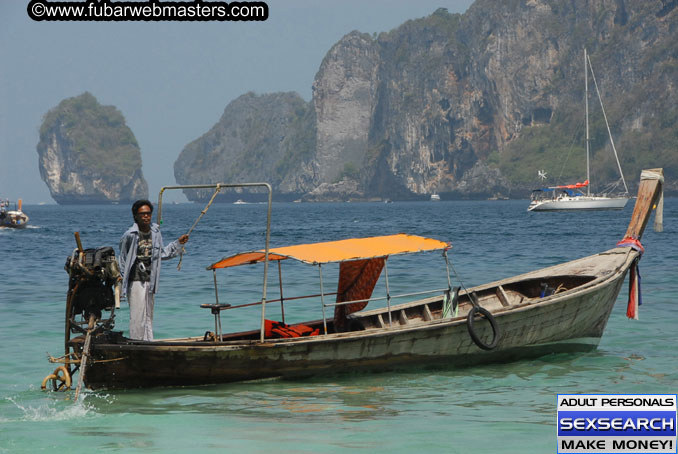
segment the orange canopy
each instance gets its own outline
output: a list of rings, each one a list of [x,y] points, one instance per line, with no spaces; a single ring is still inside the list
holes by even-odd
[[[450,244],[442,241],[413,235],[401,234],[353,239],[299,245],[269,249],[269,260],[283,260],[289,258],[311,264],[317,264],[365,259],[399,254],[441,250],[449,248]],[[264,261],[265,254],[264,250],[259,250],[237,254],[223,259],[211,265],[207,269],[225,268]]]

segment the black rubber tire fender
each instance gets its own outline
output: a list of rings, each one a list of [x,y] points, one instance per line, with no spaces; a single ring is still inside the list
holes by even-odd
[[[491,350],[497,347],[500,337],[500,331],[496,320],[488,310],[478,306],[474,306],[469,312],[467,318],[467,326],[469,334],[472,339],[477,346],[484,350]],[[489,322],[491,326],[493,334],[492,341],[488,344],[482,341],[476,333],[474,327],[474,318],[477,312],[478,313],[486,318]]]

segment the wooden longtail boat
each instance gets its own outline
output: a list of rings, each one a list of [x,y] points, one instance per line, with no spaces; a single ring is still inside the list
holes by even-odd
[[[225,258],[207,267],[216,275],[218,269],[262,262],[264,267],[263,297],[256,304],[261,310],[261,327],[247,332],[221,333],[221,318],[237,307],[219,303],[215,284],[216,303],[205,304],[215,315],[215,331],[204,336],[151,341],[130,340],[113,329],[115,304],[112,290],[118,277],[111,248],[83,251],[80,245],[69,261],[70,285],[67,301],[65,358],[57,361],[66,363],[44,380],[70,387],[70,375],[79,370],[80,383],[92,389],[211,384],[281,377],[295,377],[361,370],[382,370],[415,364],[457,366],[535,356],[554,352],[591,350],[597,346],[628,271],[633,275],[642,250],[640,239],[655,204],[660,200],[663,175],[661,168],[643,172],[637,200],[626,235],[617,247],[597,254],[469,289],[452,288],[446,252],[449,244],[436,240],[403,234],[269,249],[267,233],[266,248]],[[271,303],[280,304],[295,298],[266,300],[268,263],[296,260],[316,266],[321,277],[320,296],[323,318],[292,326],[266,320],[266,306]],[[387,261],[397,255],[427,251],[442,251],[448,271],[446,286],[422,298],[399,304],[391,304],[396,295],[389,295]],[[322,265],[339,261],[339,282],[336,293],[326,293],[322,283]],[[371,294],[382,270],[387,284],[386,307],[364,311],[367,302],[378,299]],[[333,317],[325,314],[328,307],[334,311]],[[636,315],[631,304],[628,315]],[[108,309],[111,317],[101,318]]]
[[[15,204],[15,209],[11,210],[9,200],[0,200],[0,228],[11,228],[24,229],[28,224],[29,218],[22,210],[22,201],[20,198],[17,204]]]

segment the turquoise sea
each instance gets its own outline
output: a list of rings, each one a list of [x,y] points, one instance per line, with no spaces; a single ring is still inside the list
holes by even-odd
[[[72,393],[45,392],[40,389],[41,380],[56,367],[46,357],[62,355],[67,275],[62,266],[75,247],[73,232],[79,231],[85,247],[117,246],[120,236],[132,221],[130,206],[24,206],[32,224],[25,230],[0,230],[0,453],[89,453],[100,452],[151,453],[333,453],[337,452],[440,453],[547,453],[556,451],[556,394],[561,393],[676,393],[678,389],[678,247],[678,198],[666,198],[663,233],[655,233],[649,224],[642,242],[647,250],[640,264],[643,298],[639,321],[627,320],[625,284],[597,350],[582,354],[560,354],[509,363],[456,369],[441,367],[369,374],[347,374],[294,381],[283,380],[196,387],[87,392],[75,405]],[[610,249],[624,234],[632,209],[632,201],[623,211],[578,213],[527,213],[527,200],[311,204],[274,202],[271,246],[405,232],[450,241],[452,266],[467,287]],[[180,272],[176,268],[177,260],[164,262],[155,313],[155,338],[202,334],[213,327],[213,318],[198,304],[213,301],[213,275],[204,267],[231,253],[263,247],[266,205],[214,204],[198,224],[189,241]],[[440,257],[418,257],[424,265],[407,260],[389,271],[403,288],[436,281],[440,272]],[[187,231],[204,206],[195,204],[165,205],[163,231],[166,242]],[[238,299],[261,286],[263,268],[245,267],[242,272],[220,284],[220,299]],[[286,279],[300,278],[290,292],[317,291],[317,269],[309,267],[284,271]],[[256,309],[249,315],[224,316],[225,329],[256,328],[259,314]],[[317,306],[286,306],[286,316],[293,321],[320,317]],[[127,332],[128,310],[124,301],[115,326]],[[276,298],[276,285],[269,292]]]

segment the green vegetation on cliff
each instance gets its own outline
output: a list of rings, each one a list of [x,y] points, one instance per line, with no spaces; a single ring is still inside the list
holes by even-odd
[[[669,98],[662,95],[661,88],[665,86],[664,81],[653,84],[639,84],[622,96],[610,97],[609,103],[604,103],[615,145],[626,180],[631,187],[635,186],[641,171],[648,168],[663,167],[666,173],[671,174],[678,172],[678,109]],[[547,170],[549,177],[546,184],[568,184],[584,180],[586,176],[585,125],[583,106],[575,105],[566,105],[561,107],[548,124],[539,124],[523,128],[518,138],[510,142],[503,153],[494,152],[489,159],[489,164],[499,168],[514,186],[523,187],[538,184],[537,170]],[[590,140],[592,185],[615,182],[619,176],[604,119],[596,100],[590,102]],[[678,66],[663,63],[653,75],[656,80],[674,80],[678,75]]]
[[[277,189],[288,178],[293,183],[293,176],[303,164],[309,160],[315,151],[316,132],[315,125],[315,113],[311,103],[305,102],[297,93],[282,93],[258,95],[250,91],[229,103],[219,121],[204,135],[185,146],[174,165],[175,177],[179,184],[193,184],[219,181],[228,182],[267,181]],[[190,200],[200,196],[194,191],[185,191]]]
[[[129,177],[141,168],[141,157],[138,143],[130,128],[126,126],[124,118],[120,111],[113,106],[102,106],[92,94],[86,92],[81,95],[64,100],[46,114],[40,129],[40,141],[38,148],[45,148],[55,135],[69,151],[68,158],[72,166],[85,173],[99,176],[104,179],[114,179],[121,176]]]
[[[315,112],[310,103],[306,103],[300,99],[295,102],[294,108],[288,115],[289,133],[283,140],[283,148],[285,151],[282,157],[276,163],[274,169],[276,174],[282,179],[289,175],[303,163],[309,161],[314,155],[316,143]]]
[[[678,150],[678,51],[678,4],[674,2],[633,2],[626,0],[601,0],[584,4],[554,0],[476,0],[463,15],[449,13],[443,7],[427,17],[410,20],[393,30],[369,36],[356,31],[347,34],[327,52],[313,83],[313,99],[308,103],[291,94],[244,95],[228,105],[221,120],[208,133],[186,146],[174,166],[177,182],[266,180],[280,193],[312,193],[322,198],[322,190],[334,197],[338,183],[349,180],[356,183],[355,195],[412,198],[435,191],[455,197],[526,196],[536,185],[572,183],[586,179],[586,149],[584,111],[583,48],[588,49],[628,187],[633,193],[641,168],[664,167],[667,191],[677,191]],[[595,96],[594,78],[589,78],[591,181],[596,192],[619,178],[605,123]],[[546,170],[549,178],[541,183],[537,171]]]

